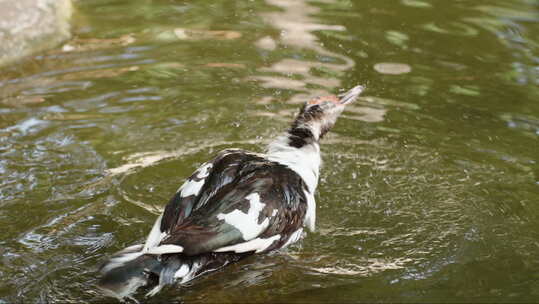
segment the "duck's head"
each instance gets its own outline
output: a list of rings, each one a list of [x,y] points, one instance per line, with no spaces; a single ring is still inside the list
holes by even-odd
[[[348,104],[352,103],[364,90],[364,86],[359,85],[346,92],[337,96],[333,95],[321,97],[316,97],[305,103],[295,120],[292,126],[291,133],[295,132],[310,132],[315,140],[318,140],[324,136],[333,126],[339,116]]]

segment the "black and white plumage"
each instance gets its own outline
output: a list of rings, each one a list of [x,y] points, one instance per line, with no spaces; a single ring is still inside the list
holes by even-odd
[[[203,273],[215,270],[255,253],[261,253],[285,247],[299,240],[305,227],[314,232],[315,227],[316,209],[314,194],[317,186],[321,162],[319,141],[334,124],[346,105],[354,100],[363,90],[363,86],[357,86],[342,95],[315,98],[305,104],[287,132],[269,145],[265,154],[233,149],[222,151],[212,160],[204,164],[190,176],[177,192],[157,219],[144,244],[133,245],[115,254],[100,269],[102,276],[99,282],[100,287],[106,294],[122,299],[130,296],[141,286],[151,286],[147,296],[155,295],[164,286],[175,282],[184,283]]]

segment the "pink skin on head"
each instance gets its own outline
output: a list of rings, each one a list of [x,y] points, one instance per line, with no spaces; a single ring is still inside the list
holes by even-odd
[[[348,91],[338,96],[332,95],[322,97],[318,97],[314,98],[307,103],[313,105],[320,104],[324,102],[331,102],[337,105],[344,105],[354,101],[360,94],[364,91],[365,87],[360,85],[354,87]]]
[[[328,101],[338,104],[340,103],[340,99],[337,96],[333,95],[328,95],[330,96],[316,97],[314,98],[309,101],[308,104],[313,105],[323,103],[324,101]]]

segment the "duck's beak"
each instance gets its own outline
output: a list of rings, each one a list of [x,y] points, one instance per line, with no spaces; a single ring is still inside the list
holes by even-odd
[[[365,86],[359,85],[354,87],[348,91],[342,94],[338,95],[338,96],[340,100],[340,104],[345,105],[352,102],[365,90]]]

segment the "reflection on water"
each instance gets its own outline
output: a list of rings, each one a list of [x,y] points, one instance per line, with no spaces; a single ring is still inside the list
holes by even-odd
[[[320,20],[311,16],[320,12],[320,9],[303,0],[297,1],[267,0],[268,4],[281,8],[279,12],[261,13],[266,23],[270,24],[280,32],[277,41],[270,37],[263,37],[255,44],[264,49],[271,49],[278,45],[284,48],[292,48],[292,52],[297,52],[295,58],[285,58],[274,63],[267,67],[257,69],[268,76],[252,76],[251,79],[261,81],[261,86],[279,90],[286,89],[300,91],[288,97],[287,101],[293,103],[301,103],[315,95],[327,95],[329,91],[342,86],[340,78],[341,72],[348,70],[354,66],[354,61],[344,55],[327,50],[315,35],[313,31],[345,31],[345,27],[338,25],[331,25],[321,24]],[[318,77],[314,72],[317,70],[327,70],[332,71],[330,77]],[[315,52],[317,60],[308,60],[299,52]],[[275,74],[280,76],[271,76]]]
[[[96,269],[107,254],[143,240],[158,212],[187,175],[218,151],[231,146],[261,151],[266,143],[285,128],[301,103],[314,95],[336,93],[359,83],[368,85],[368,93],[345,112],[334,130],[323,140],[324,164],[319,188],[317,232],[285,250],[250,259],[181,287],[168,288],[149,302],[182,301],[193,303],[410,301],[534,302],[537,297],[539,211],[537,141],[539,133],[539,40],[539,7],[531,0],[477,2],[411,0],[389,1],[287,1],[281,0],[186,3],[141,0],[127,1],[94,0],[77,2],[74,39],[55,49],[0,70],[0,264],[0,302],[102,302],[107,300],[95,290]]]

